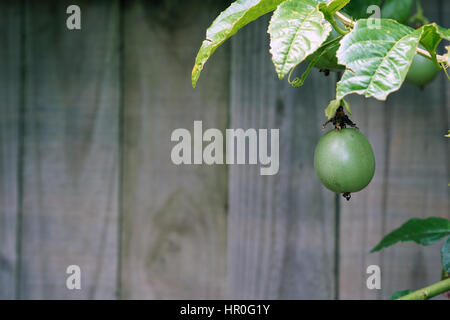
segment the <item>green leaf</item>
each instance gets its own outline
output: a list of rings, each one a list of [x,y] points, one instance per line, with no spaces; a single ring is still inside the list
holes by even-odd
[[[195,60],[195,64],[192,71],[192,84],[194,88],[202,70],[207,60],[222,43],[232,36],[240,29],[249,23],[255,20],[261,16],[276,9],[277,6],[285,0],[237,0],[218,16],[207,30],[206,35],[206,39],[204,40]]]
[[[392,296],[388,299],[391,300],[395,300],[401,297],[411,293],[414,291],[408,289],[406,290],[401,290],[394,292]]]
[[[309,55],[318,49],[327,38],[331,30],[331,26],[328,22],[324,21],[324,15],[319,11],[316,0],[287,0],[280,5],[275,11],[271,19],[268,30],[271,36],[270,47],[270,51],[272,55],[272,60],[279,78],[282,79],[293,68],[303,61]]]
[[[422,245],[429,245],[450,234],[450,220],[438,217],[432,217],[424,219],[414,218],[409,220],[399,228],[393,231],[383,238],[371,251],[372,253],[393,245],[400,241],[404,242],[407,241],[413,241]]]
[[[444,273],[450,273],[450,237],[448,237],[444,243],[441,248],[441,259]]]
[[[331,100],[328,106],[325,110],[325,116],[326,116],[328,120],[332,118],[335,114],[341,103],[341,101],[336,99],[336,100]]]
[[[348,94],[355,93],[380,100],[385,100],[390,93],[399,89],[402,85],[417,49],[421,34],[421,30],[416,30],[398,23],[394,20],[380,19],[380,27],[376,29],[368,19],[358,20],[352,31],[341,40],[341,45],[337,53],[338,62],[347,68],[337,86],[337,98],[341,99]]]
[[[355,19],[357,19],[366,18],[372,15],[372,13],[368,13],[367,10],[371,5],[375,5],[380,6],[383,0],[354,0],[350,2],[343,8],[343,12],[349,15]]]
[[[448,134],[444,136],[450,138],[450,130],[448,130]]]
[[[346,69],[344,66],[338,64],[336,56],[336,53],[340,45],[339,40],[331,44],[323,49],[320,48],[306,58],[306,61],[312,61],[318,57],[319,58],[313,66],[319,69],[326,69],[332,71],[337,71]],[[337,39],[340,40],[341,38]]]
[[[420,43],[432,56],[434,60],[436,57],[436,50],[438,46],[442,39],[450,41],[450,29],[446,29],[440,26],[435,23],[433,23],[423,26],[422,27],[422,35]]]
[[[336,57],[335,53],[339,47],[339,42],[342,37],[342,35],[325,43],[318,49],[304,60],[308,62],[308,66],[300,78],[298,77],[294,78],[291,82],[290,77],[294,69],[292,69],[289,75],[289,83],[294,87],[299,87],[303,85],[308,75],[313,67],[316,67],[322,69],[329,69],[338,70],[344,67],[337,65],[337,61],[332,60]]]
[[[385,0],[385,1],[381,10],[381,17],[383,18],[396,20],[404,25],[407,21],[409,16],[410,16],[414,1],[415,0]]]
[[[346,110],[349,115],[353,114],[352,113],[350,108],[350,104],[344,99],[342,99],[344,109]]]
[[[340,100],[336,99],[331,101],[325,110],[325,115],[329,121],[335,114],[337,110],[341,105],[344,107],[348,114],[352,115],[351,114],[350,104],[344,99]]]

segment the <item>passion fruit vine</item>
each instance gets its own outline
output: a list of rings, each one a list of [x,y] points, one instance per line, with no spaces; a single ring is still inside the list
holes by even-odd
[[[373,177],[375,170],[375,160],[372,148],[366,137],[357,128],[345,128],[339,129],[337,128],[329,131],[321,137],[316,147],[314,154],[314,168],[319,179],[329,190],[338,193],[342,193],[344,197],[348,200],[350,199],[350,193],[357,192],[363,189],[369,184]]]

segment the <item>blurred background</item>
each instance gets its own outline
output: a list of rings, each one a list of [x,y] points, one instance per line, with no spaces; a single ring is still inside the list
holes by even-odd
[[[211,57],[194,91],[189,80],[195,56],[205,36],[205,30],[230,1],[197,0],[183,1],[1,1],[0,11],[0,299],[387,299],[395,290],[419,288],[441,279],[439,243],[425,249],[414,244],[400,244],[373,255],[368,251],[386,234],[410,218],[436,216],[449,218],[449,142],[444,136],[450,128],[450,86],[443,73],[423,90],[408,84],[383,102],[351,97],[352,118],[374,147],[377,167],[373,180],[366,189],[353,195],[349,202],[322,187],[313,170],[313,150],[321,135],[325,107],[334,97],[336,73],[326,77],[315,69],[302,88],[293,88],[277,78],[269,54],[267,26],[270,15],[248,25]],[[258,165],[174,165],[170,159],[172,130],[182,127],[192,131],[194,120],[203,120],[203,128],[280,128],[280,172],[274,176],[260,176]],[[444,26],[449,27],[450,2],[442,0],[423,1],[426,16]],[[81,290],[66,289],[66,268],[73,263],[81,268]],[[73,3],[81,6],[81,30],[66,29],[67,7]],[[367,267],[374,264],[381,267],[381,290],[366,289]]]

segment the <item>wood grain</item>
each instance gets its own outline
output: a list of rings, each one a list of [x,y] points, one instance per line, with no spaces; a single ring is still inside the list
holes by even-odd
[[[334,297],[334,194],[324,189],[316,177],[313,168],[313,154],[315,146],[321,135],[321,124],[326,120],[323,111],[332,96],[334,77],[326,78],[316,70],[312,72],[306,85],[300,88],[291,88],[285,81],[278,81],[268,52],[269,40],[266,31],[269,16],[246,26],[232,41],[231,128],[280,129],[280,170],[276,176],[260,176],[259,165],[247,166],[230,166],[229,171],[228,269],[230,297],[240,299],[328,299]]]
[[[353,118],[370,141],[374,149],[377,167],[374,179],[366,189],[354,195],[349,203],[341,202],[342,225],[341,256],[340,294],[342,299],[388,299],[396,290],[417,289],[440,280],[440,243],[425,248],[413,243],[399,244],[375,254],[369,254],[370,249],[385,235],[411,218],[435,216],[450,218],[448,181],[449,177],[449,156],[448,142],[443,137],[449,126],[448,115],[449,111],[448,94],[450,86],[442,73],[435,81],[423,90],[406,83],[402,89],[391,95],[385,103],[357,98],[352,99]],[[380,265],[382,278],[381,290],[369,290],[366,286],[366,268],[372,264]],[[442,8],[438,1],[430,1],[426,7],[426,15],[433,21],[437,21],[444,26],[448,24],[448,15],[442,14]]]
[[[24,156],[24,180],[22,242],[22,267],[20,271],[20,299],[78,299],[114,298],[116,293],[118,194],[118,170],[119,166],[118,147],[119,101],[119,56],[118,1],[81,2],[82,20],[82,29],[71,31],[66,28],[66,9],[72,1],[30,2],[26,5],[26,76]],[[81,267],[81,290],[67,290],[66,285],[66,268],[73,263]]]
[[[19,206],[19,188],[18,183],[19,171],[20,119],[22,90],[21,65],[22,49],[21,42],[22,10],[18,1],[1,1],[0,6],[0,45],[0,93],[1,100],[0,109],[1,116],[0,121],[0,299],[13,299],[16,295],[17,237],[17,226]]]
[[[121,297],[127,299],[184,299],[221,298],[225,296],[226,256],[226,242],[227,168],[223,165],[174,165],[170,157],[172,148],[176,143],[170,141],[172,131],[178,128],[185,128],[193,132],[194,119],[203,121],[203,128],[225,129],[228,121],[229,79],[228,46],[217,50],[201,77],[197,89],[192,90],[190,76],[195,56],[208,26],[220,10],[224,8],[221,3],[210,1],[197,1],[170,6],[171,2],[132,1],[126,3],[124,22],[124,101],[123,206]]]

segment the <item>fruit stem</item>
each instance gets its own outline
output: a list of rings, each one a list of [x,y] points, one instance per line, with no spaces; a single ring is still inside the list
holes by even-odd
[[[440,294],[450,290],[450,278],[443,280],[431,285],[413,292],[407,295],[403,296],[396,300],[424,300],[429,299]]]

